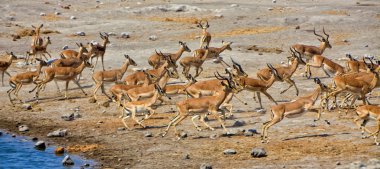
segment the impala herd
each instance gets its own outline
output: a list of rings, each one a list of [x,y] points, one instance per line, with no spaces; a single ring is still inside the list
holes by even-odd
[[[353,121],[362,130],[363,138],[374,136],[376,145],[380,145],[378,138],[380,131],[380,107],[369,103],[366,95],[380,86],[379,75],[380,68],[377,61],[373,58],[365,57],[359,61],[347,53],[348,60],[345,68],[322,54],[325,50],[332,47],[329,41],[329,36],[323,27],[323,35],[317,34],[315,28],[313,32],[320,42],[320,47],[297,44],[291,46],[288,58],[288,66],[273,66],[269,64],[257,72],[257,78],[250,77],[243,69],[241,65],[231,58],[232,66],[221,60],[226,69],[214,72],[214,79],[198,81],[195,79],[200,76],[204,69],[205,62],[211,59],[220,59],[220,54],[226,50],[231,50],[232,42],[222,42],[222,47],[210,47],[211,35],[208,31],[209,25],[208,21],[200,21],[196,26],[202,29],[200,48],[193,51],[193,56],[180,57],[191,50],[185,42],[179,41],[179,50],[173,53],[163,53],[157,50],[149,57],[148,63],[153,69],[137,71],[122,78],[130,66],[137,66],[136,62],[128,55],[124,55],[125,60],[119,69],[105,70],[103,60],[110,40],[108,33],[99,33],[103,42],[99,44],[89,43],[85,45],[77,42],[78,50],[64,50],[59,53],[61,58],[53,60],[47,50],[48,45],[51,44],[50,37],[44,38],[40,37],[40,31],[43,25],[33,26],[35,34],[32,39],[31,48],[27,53],[26,63],[37,63],[37,70],[21,73],[11,76],[7,71],[16,57],[12,52],[8,53],[5,61],[0,61],[0,68],[3,86],[4,74],[10,75],[9,82],[11,89],[7,91],[11,104],[15,104],[12,94],[22,103],[24,102],[18,94],[23,85],[35,84],[34,89],[29,92],[36,90],[35,97],[38,101],[40,93],[45,90],[46,84],[54,80],[58,91],[61,92],[56,81],[66,81],[64,98],[68,98],[67,93],[69,82],[73,81],[86,96],[87,94],[80,84],[80,77],[86,66],[92,69],[92,78],[95,84],[92,99],[99,100],[96,94],[100,87],[103,94],[120,108],[122,121],[126,128],[131,129],[126,123],[129,118],[142,127],[146,127],[143,122],[155,114],[157,106],[164,103],[163,97],[171,98],[180,95],[186,95],[186,99],[176,102],[177,112],[167,126],[162,135],[164,137],[172,126],[174,130],[188,116],[192,116],[192,121],[197,130],[203,130],[195,121],[199,119],[206,128],[214,130],[205,120],[205,116],[212,115],[218,120],[224,131],[228,132],[223,121],[233,115],[233,106],[230,101],[235,98],[244,103],[237,95],[244,90],[253,92],[253,99],[259,103],[259,107],[263,108],[260,94],[263,94],[276,105],[271,106],[271,119],[263,124],[261,135],[262,143],[268,143],[268,129],[285,118],[300,117],[305,112],[318,112],[315,121],[320,120],[322,111],[337,108],[341,110],[344,106],[347,110],[353,107],[356,100],[361,99],[364,105],[356,107],[357,118]],[[301,65],[305,65],[305,75],[309,80],[312,75],[310,67],[321,68],[328,77],[333,76],[331,85],[325,85],[318,77],[312,78],[316,84],[315,90],[310,93],[301,96],[292,101],[279,104],[267,91],[276,81],[285,82],[290,85],[279,93],[283,94],[294,86],[297,97],[299,93],[296,81],[292,78],[295,72]],[[169,84],[170,79],[179,79],[178,66],[177,61],[182,67],[182,74],[188,81],[183,84]],[[364,126],[371,119],[375,119],[377,123],[376,131],[372,132]],[[100,57],[103,69],[99,71],[94,71]],[[105,89],[104,83],[115,83],[109,90],[110,96]],[[343,100],[338,104],[337,100],[340,94],[344,94]],[[189,74],[192,66],[195,70],[195,76]],[[138,115],[144,115],[143,119],[139,120]],[[332,98],[333,106],[328,104]],[[320,100],[319,106],[313,106]],[[91,64],[93,59],[96,59],[95,64]],[[49,54],[50,60],[44,55]],[[365,131],[370,135],[364,136]],[[224,76],[219,72],[225,72]]]

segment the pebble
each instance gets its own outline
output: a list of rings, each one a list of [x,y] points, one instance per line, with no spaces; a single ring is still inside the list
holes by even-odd
[[[116,130],[119,131],[123,131],[127,129],[124,127],[120,127]]]
[[[92,97],[92,98],[89,99],[89,103],[96,103],[97,100],[96,99]]]
[[[246,125],[246,122],[243,120],[237,120],[237,122],[236,120],[232,126],[233,127],[240,127]]]
[[[274,9],[272,8],[268,8],[269,11],[272,11]]]
[[[248,130],[249,131],[245,131],[244,133],[244,136],[253,136],[254,133]]]
[[[86,35],[85,32],[76,32],[75,35],[78,36],[85,36]]]
[[[215,15],[214,16],[214,17],[219,18],[223,18],[225,16],[222,14],[217,14]]]
[[[61,49],[64,50],[65,50],[69,48],[69,47],[70,46],[66,45]]]
[[[34,141],[38,141],[38,138],[37,137],[33,137],[32,140],[32,141],[36,142]]]
[[[211,139],[215,139],[219,137],[219,135],[217,134],[212,134],[208,137]]]
[[[299,25],[294,28],[296,29],[300,29],[300,26]]]
[[[46,13],[40,13],[40,16],[46,16]]]
[[[108,32],[108,35],[111,36],[116,36],[116,33],[114,32]]]
[[[57,147],[54,152],[56,153],[54,154],[64,154],[65,149],[62,147]]]
[[[47,134],[47,137],[63,137],[67,135],[67,129],[58,129],[58,130],[51,132]]]
[[[185,138],[189,135],[185,132],[181,132],[180,134],[180,138]]]
[[[151,35],[150,37],[149,35],[149,40],[153,41],[157,40],[157,36],[155,35]]]
[[[254,134],[258,134],[257,130],[255,129],[248,129],[248,131],[254,133]]]
[[[239,7],[239,5],[237,4],[231,4],[230,7]]]
[[[230,155],[238,153],[235,151],[237,150],[232,149],[227,149],[222,152],[226,155]]]
[[[276,0],[272,0],[272,3],[276,3]]]
[[[203,163],[202,165],[201,163],[200,169],[212,169],[212,165],[208,163]]]
[[[267,156],[266,152],[264,148],[254,148],[251,152],[251,156],[255,158],[265,157]]]
[[[26,103],[21,106],[26,110],[31,110],[32,108],[31,104]]]
[[[105,107],[109,107],[110,106],[110,102],[108,101],[106,101],[102,103],[102,106]]]
[[[0,132],[0,136],[2,136],[2,134],[4,133]]]
[[[62,163],[64,166],[73,165],[74,165],[74,161],[71,159],[69,155],[66,155],[64,159],[63,158]]]
[[[55,15],[61,15],[61,13],[59,12],[55,12]]]
[[[153,137],[153,136],[152,132],[148,132],[150,131],[146,132],[145,132],[144,136],[147,137]]]
[[[268,110],[264,109],[257,109],[256,112],[259,113],[264,113]]]
[[[103,121],[98,121],[97,124],[103,124]]]
[[[121,34],[121,38],[126,38],[124,39],[130,38],[130,32],[122,32]]]
[[[66,121],[70,121],[74,120],[75,116],[74,118],[74,113],[70,113],[72,114],[66,115],[61,116],[62,119]]]
[[[78,18],[74,16],[70,16],[70,19],[73,20],[77,19]]]
[[[24,132],[29,131],[29,127],[26,125],[22,125],[18,126],[18,128],[20,132]]]
[[[34,147],[37,149],[43,150],[46,149],[46,145],[44,141],[37,141],[39,142],[35,143]]]
[[[369,45],[365,45],[364,47],[369,47]]]
[[[183,159],[190,159],[190,156],[187,152],[183,157]]]
[[[14,134],[12,134],[12,137],[15,138],[17,136]]]

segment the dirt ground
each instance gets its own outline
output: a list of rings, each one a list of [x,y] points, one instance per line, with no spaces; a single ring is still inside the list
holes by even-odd
[[[330,35],[332,49],[327,49],[323,55],[345,66],[345,61],[341,60],[347,52],[356,56],[371,55],[380,56],[380,2],[376,0],[278,0],[276,4],[269,0],[237,0],[232,3],[225,0],[158,1],[116,0],[85,1],[81,0],[49,1],[15,1],[7,0],[0,6],[1,12],[0,50],[3,55],[7,51],[12,51],[20,57],[30,48],[31,38],[28,32],[32,25],[44,24],[42,37],[50,36],[53,43],[47,47],[53,57],[59,57],[58,53],[65,44],[73,49],[77,49],[75,42],[87,43],[93,40],[100,42],[99,32],[115,32],[110,37],[111,44],[107,46],[104,62],[107,69],[120,67],[123,61],[123,54],[127,54],[137,61],[139,68],[148,67],[147,58],[157,49],[167,52],[173,52],[179,49],[178,41],[185,41],[192,50],[198,48],[200,31],[194,23],[201,18],[208,19],[212,36],[211,46],[221,46],[222,40],[233,42],[232,51],[226,51],[222,55],[228,64],[231,56],[242,65],[250,77],[256,77],[257,70],[264,67],[266,63],[279,64],[286,61],[289,46],[296,43],[320,45],[312,31],[314,27],[321,35],[323,26]],[[98,161],[101,168],[197,168],[204,163],[209,163],[215,168],[335,168],[337,163],[346,164],[358,160],[380,157],[379,147],[375,146],[372,139],[360,139],[360,132],[352,121],[355,116],[353,111],[339,116],[337,112],[324,112],[322,118],[330,120],[331,126],[322,121],[313,126],[314,114],[308,113],[301,117],[293,119],[286,119],[269,129],[270,143],[261,144],[259,134],[248,137],[242,135],[226,137],[221,136],[223,132],[215,120],[211,119],[210,124],[217,127],[215,131],[205,130],[198,132],[193,126],[189,117],[177,128],[188,133],[188,137],[177,141],[172,129],[164,138],[159,136],[175,112],[175,101],[185,99],[184,95],[175,97],[167,104],[158,107],[156,115],[145,122],[148,128],[143,130],[138,126],[132,131],[117,129],[124,126],[119,118],[119,111],[113,102],[108,108],[100,105],[108,99],[104,96],[96,103],[88,103],[94,86],[90,70],[85,68],[81,82],[89,96],[85,96],[71,83],[68,95],[70,99],[64,100],[62,95],[58,94],[53,83],[49,83],[45,91],[40,94],[41,100],[37,104],[33,98],[34,94],[28,92],[34,85],[24,86],[19,95],[34,106],[32,110],[25,110],[20,103],[14,107],[10,104],[6,91],[10,89],[8,82],[9,77],[5,76],[5,86],[0,88],[0,128],[20,134],[38,137],[54,144],[69,147],[73,151]],[[270,119],[270,111],[259,113],[254,110],[260,105],[252,100],[252,93],[245,91],[238,94],[249,104],[245,105],[234,99],[234,117],[225,121],[229,130],[256,129],[260,132],[262,123]],[[294,87],[284,94],[278,93],[288,86],[284,83],[277,82],[267,91],[280,103],[290,101],[296,97]],[[302,96],[310,92],[317,86],[312,81],[302,77],[303,66],[293,75]],[[216,70],[223,71],[223,66],[207,61],[204,66],[205,70],[199,79],[210,78]],[[67,128],[70,134],[63,138],[46,138],[46,134],[60,128]],[[62,121],[61,116],[70,113],[79,106],[82,117],[73,121]],[[264,158],[251,158],[250,151],[255,147],[264,147],[269,155]],[[16,60],[8,71],[12,75],[25,71],[32,66],[17,67],[17,63],[24,60]],[[326,78],[322,70],[312,69],[314,76],[320,76],[323,82],[330,84],[332,78]],[[17,131],[18,124],[28,124],[31,130],[24,134]],[[237,155],[223,155],[224,149],[236,149]],[[272,103],[263,95],[263,104],[267,110]],[[246,124],[240,127],[231,127],[238,120],[244,120]],[[131,37],[126,39],[120,37],[121,32],[129,32]],[[87,36],[74,36],[77,31],[84,31]],[[379,98],[373,97],[369,100],[373,103],[379,103]],[[176,8],[174,4],[186,6],[173,11],[171,7]],[[154,137],[144,137],[145,132],[152,132]],[[150,35],[157,35],[157,40],[153,41],[149,40]],[[215,134],[219,136],[215,140],[208,137]],[[64,83],[60,82],[60,88],[64,89]],[[191,52],[182,54],[189,57]],[[130,68],[126,74],[133,73]],[[183,158],[188,153],[189,159]],[[98,63],[97,70],[102,68]],[[47,16],[39,16],[43,12]],[[106,89],[113,85],[107,84]],[[70,5],[69,9],[62,8]],[[77,19],[71,20],[74,15]]]

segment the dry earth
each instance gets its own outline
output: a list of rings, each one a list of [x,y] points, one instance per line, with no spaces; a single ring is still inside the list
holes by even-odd
[[[287,52],[290,45],[297,43],[318,45],[318,41],[312,33],[313,26],[320,32],[323,26],[331,36],[332,48],[325,51],[324,55],[343,65],[345,61],[337,60],[349,52],[358,57],[367,54],[380,56],[380,2],[376,0],[278,0],[276,4],[268,0],[238,0],[231,2],[223,0],[198,1],[194,0],[162,1],[111,0],[89,1],[78,0],[52,1],[17,1],[5,0],[0,7],[1,11],[0,52],[11,51],[22,57],[29,48],[31,40],[28,31],[32,25],[44,24],[45,36],[51,36],[52,42],[48,49],[54,57],[58,57],[58,53],[65,44],[76,49],[75,42],[87,43],[93,40],[100,42],[99,32],[114,32],[116,36],[110,36],[110,44],[105,55],[105,64],[107,69],[119,67],[123,60],[123,54],[128,54],[138,62],[138,67],[148,67],[147,59],[156,48],[166,52],[174,52],[179,48],[178,41],[186,41],[193,50],[199,46],[199,31],[194,23],[201,18],[207,18],[211,26],[209,30],[213,35],[211,46],[220,46],[222,40],[234,42],[232,46],[233,50],[224,52],[223,56],[228,63],[231,56],[241,63],[251,77],[255,77],[255,73],[267,63],[278,64],[286,60]],[[138,125],[134,131],[117,131],[123,125],[118,117],[119,112],[113,103],[107,108],[100,105],[107,99],[103,95],[98,103],[89,103],[90,96],[84,96],[71,82],[68,100],[64,100],[57,92],[53,83],[47,85],[47,89],[41,94],[42,99],[37,105],[28,91],[34,86],[25,86],[19,94],[34,106],[32,110],[23,110],[22,104],[10,105],[6,91],[10,89],[7,82],[9,78],[5,76],[6,86],[1,87],[0,128],[17,133],[17,124],[28,124],[32,130],[22,135],[36,136],[57,145],[70,146],[70,150],[99,161],[99,168],[198,168],[203,163],[210,163],[215,168],[335,168],[337,161],[344,165],[356,160],[365,160],[380,156],[379,147],[373,145],[373,139],[360,139],[360,132],[352,122],[354,115],[353,111],[341,117],[335,112],[324,112],[322,118],[331,120],[331,126],[319,121],[315,127],[310,126],[315,115],[311,113],[296,119],[286,119],[268,130],[271,140],[268,144],[261,144],[258,133],[251,137],[239,136],[208,138],[214,134],[221,135],[222,129],[218,127],[216,131],[204,130],[200,132],[196,131],[188,117],[178,128],[190,136],[177,142],[172,131],[164,138],[158,136],[173,115],[175,101],[184,99],[184,96],[176,97],[169,104],[158,107],[156,116],[146,122],[148,129],[141,129]],[[254,111],[259,105],[252,100],[252,93],[242,92],[239,96],[250,104],[245,105],[233,99],[235,118],[226,120],[226,124],[230,130],[245,129],[261,129],[262,123],[270,118],[269,110],[263,114]],[[293,88],[285,94],[278,94],[287,84],[276,82],[268,91],[278,102],[285,102],[295,98],[295,92]],[[317,85],[301,76],[302,70],[298,70],[294,77],[302,95],[311,91]],[[65,114],[71,113],[73,108],[79,106],[83,117],[70,122],[64,121],[59,117]],[[208,69],[201,75],[201,79],[211,77],[215,70],[223,71],[223,66],[206,62],[204,67]],[[93,86],[90,70],[85,70],[81,82],[87,92],[91,94]],[[69,135],[64,138],[45,138],[46,134],[60,128],[69,128]],[[257,159],[250,157],[250,150],[255,147],[264,147],[268,153],[268,157]],[[158,6],[172,4],[187,5],[180,11],[164,11]],[[23,60],[16,60],[9,70],[10,74],[26,71],[27,67],[20,68],[15,65]],[[223,154],[224,149],[235,149],[238,154],[229,156]],[[231,127],[236,120],[244,120],[246,125],[239,127]],[[120,32],[130,32],[130,39],[120,38]],[[322,70],[312,69],[314,75],[324,77]],[[267,98],[262,97],[266,108],[273,104]],[[84,31],[87,36],[73,36],[77,31]],[[155,35],[159,38],[155,42],[147,39],[151,35]],[[153,132],[153,137],[144,137],[145,132]],[[331,78],[322,78],[323,82],[331,84]],[[371,102],[379,103],[379,98],[372,97]],[[215,121],[211,121],[211,126],[219,126]],[[77,20],[70,20],[70,16],[76,16]],[[184,159],[185,154],[189,154],[190,159]],[[70,9],[61,8],[70,4]],[[62,15],[54,15],[58,11]],[[39,16],[43,12],[47,16]],[[65,87],[60,83],[61,88]]]

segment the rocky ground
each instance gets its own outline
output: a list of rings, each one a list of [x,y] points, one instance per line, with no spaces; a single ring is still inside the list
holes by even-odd
[[[109,32],[111,44],[107,48],[104,61],[107,69],[120,67],[123,60],[123,54],[127,54],[137,61],[139,68],[148,67],[147,58],[157,49],[167,52],[173,52],[179,49],[178,41],[185,41],[193,51],[198,47],[200,31],[195,24],[198,19],[203,18],[209,20],[212,37],[211,46],[221,46],[222,40],[233,42],[232,51],[226,51],[222,55],[226,61],[230,63],[229,56],[241,63],[249,76],[254,77],[258,69],[265,67],[265,63],[279,64],[286,61],[289,46],[296,43],[320,45],[312,31],[314,26],[320,34],[323,27],[330,36],[332,48],[325,51],[324,55],[342,65],[346,62],[342,60],[347,52],[357,56],[369,55],[380,56],[380,2],[376,0],[299,0],[295,1],[279,0],[275,3],[269,0],[239,0],[232,2],[223,0],[201,1],[193,0],[189,1],[115,0],[85,1],[81,0],[49,1],[5,1],[0,7],[1,11],[0,52],[12,51],[20,57],[30,48],[31,38],[30,33],[31,25],[44,24],[42,37],[50,36],[52,43],[47,50],[56,58],[64,45],[76,48],[75,42],[87,43],[93,40],[100,42],[99,32]],[[57,93],[54,84],[48,84],[46,90],[40,94],[42,98],[38,104],[28,92],[33,86],[24,86],[20,94],[33,108],[27,111],[22,104],[10,105],[6,91],[10,89],[7,75],[4,79],[6,85],[1,87],[0,128],[21,134],[38,137],[52,143],[66,147],[71,151],[98,160],[100,168],[197,168],[206,163],[216,168],[329,168],[350,166],[356,160],[366,161],[380,156],[379,147],[375,146],[372,139],[360,139],[360,132],[351,120],[356,116],[353,111],[340,115],[336,112],[323,112],[323,119],[328,119],[332,125],[320,122],[313,126],[314,114],[310,113],[298,118],[284,120],[269,130],[270,141],[267,145],[260,143],[259,133],[249,137],[242,134],[225,137],[217,122],[211,118],[210,125],[217,127],[216,131],[203,130],[199,132],[193,127],[189,117],[177,128],[187,133],[187,137],[177,142],[172,131],[164,138],[159,136],[175,112],[175,101],[182,100],[184,96],[176,97],[167,104],[158,107],[156,116],[146,121],[147,129],[141,129],[138,125],[134,131],[123,130],[118,110],[112,102],[108,108],[101,105],[108,99],[104,96],[96,103],[89,103],[94,84],[91,78],[91,71],[86,69],[81,82],[89,96],[84,96],[71,82],[69,93],[70,99],[64,100],[62,95]],[[260,131],[262,124],[270,118],[270,111],[263,113],[255,112],[258,105],[252,98],[252,93],[245,91],[238,95],[250,104],[245,105],[236,100],[231,101],[234,105],[234,117],[225,121],[230,131],[254,129]],[[286,102],[295,98],[294,87],[284,94],[278,93],[288,86],[284,83],[276,82],[268,91],[278,102]],[[293,75],[302,95],[307,94],[316,86],[312,81],[302,77],[303,67]],[[207,61],[200,79],[210,78],[216,70],[223,71],[223,66]],[[33,67],[23,65],[21,60],[16,60],[7,72],[13,75]],[[263,158],[251,158],[251,150],[256,147],[266,148],[267,156]],[[61,116],[73,113],[76,107],[80,107],[79,113],[83,116],[72,121],[64,121]],[[65,137],[46,137],[47,134],[58,129],[69,129]],[[324,78],[324,73],[317,69],[312,69],[314,76],[320,76],[325,83],[331,83],[331,78]],[[18,132],[17,125],[29,125],[30,131],[23,133]],[[371,102],[379,103],[378,92],[374,92]],[[263,101],[266,110],[272,103],[264,96]],[[222,152],[227,149],[235,150],[236,154],[226,155]],[[236,121],[245,122],[242,126],[233,127]],[[76,36],[76,32],[84,32],[86,36]],[[129,34],[130,38],[125,38],[122,34]],[[60,82],[60,87],[64,89],[64,84]],[[150,132],[153,137],[145,137]],[[127,75],[133,72],[129,69]],[[107,84],[107,89],[113,84]]]

